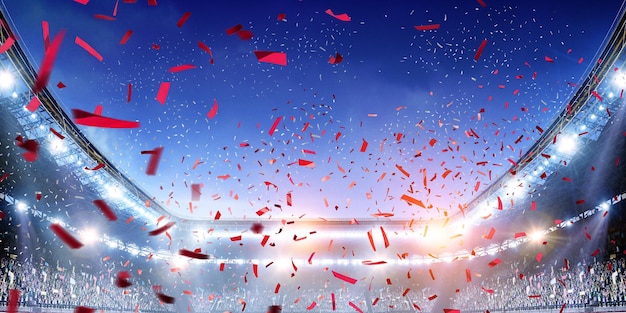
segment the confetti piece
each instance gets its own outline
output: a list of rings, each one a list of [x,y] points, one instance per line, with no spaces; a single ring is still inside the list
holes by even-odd
[[[161,82],[156,98],[157,101],[163,105],[164,105],[166,98],[167,98],[171,83],[169,82]]]
[[[30,162],[34,162],[38,159],[39,153],[39,144],[36,140],[30,139],[24,141],[22,136],[20,135],[16,137],[17,145],[19,147],[25,150],[27,152],[22,153],[22,156],[25,161]]]
[[[391,245],[390,244],[388,240],[386,233],[383,227],[381,226],[380,228],[381,232],[384,242],[385,248],[387,248]]]
[[[490,267],[494,267],[498,265],[499,263],[500,265],[501,260],[498,258],[497,258],[492,261],[488,263],[489,268]]]
[[[267,243],[270,237],[269,235],[264,235],[264,238],[262,240],[260,244],[264,247]]]
[[[514,239],[516,239],[527,236],[525,232],[519,232],[514,235]]]
[[[333,13],[334,12],[330,9],[328,9],[324,12],[331,16],[341,21],[347,22],[351,21],[351,18],[345,13],[337,15]]]
[[[483,8],[487,6],[485,2],[482,0],[477,0],[477,1]]]
[[[274,136],[273,135],[282,117],[280,115],[274,122],[270,128],[268,133],[269,133],[270,136]]]
[[[114,17],[102,14],[94,14],[94,18],[104,20],[110,21],[114,21],[117,19]]]
[[[80,242],[69,233],[60,225],[56,223],[50,224],[50,228],[56,235],[60,239],[67,245],[72,249],[76,249],[80,248],[84,245]]]
[[[175,302],[175,298],[170,296],[168,296],[162,293],[157,293],[157,296],[160,301],[167,304],[174,304]]]
[[[440,28],[440,24],[430,24],[426,25],[421,25],[415,26],[413,27],[417,30],[423,31],[430,30],[435,30]]]
[[[180,65],[172,67],[169,70],[169,72],[173,73],[177,73],[179,72],[188,70],[196,68],[196,66],[191,64],[183,64],[185,65]]]
[[[168,222],[167,224],[154,230],[149,232],[150,237],[151,236],[155,236],[164,233],[176,224],[176,222]]]
[[[278,52],[266,51],[255,50],[254,53],[256,57],[259,62],[268,63],[284,66],[288,65],[287,64],[287,58],[286,53],[282,52]]]
[[[156,0],[148,0],[148,5],[151,6],[156,6],[158,5]]]
[[[128,29],[120,41],[119,44],[122,45],[126,44],[130,38],[133,33],[133,31]]]
[[[146,170],[146,174],[149,175],[155,175],[157,170],[162,153],[163,149],[163,147],[159,147],[152,150],[149,150],[141,151],[141,154],[148,154],[152,155],[150,157],[148,166]]]
[[[281,285],[282,284],[278,283],[277,284],[274,291],[275,294],[278,294],[280,289]]]
[[[435,295],[432,295],[428,297],[428,300],[431,301],[437,298],[438,297],[435,293]]]
[[[208,119],[213,119],[216,115],[218,111],[218,103],[216,99],[214,99],[214,101],[213,105],[211,109],[207,114],[207,116],[210,118]]]
[[[343,56],[337,52],[335,56],[332,56],[330,57],[328,62],[331,64],[338,64],[342,62],[343,60]]]
[[[183,26],[190,16],[191,14],[191,12],[185,12],[181,17],[177,23],[177,27],[180,28]]]
[[[83,306],[78,306],[74,308],[74,313],[92,313],[96,312],[96,309]]]
[[[49,28],[49,24],[47,21],[43,20],[42,23],[42,28],[44,43],[44,51],[45,51],[49,48],[50,44]]]
[[[59,82],[58,84],[57,82],[57,88],[62,89],[66,87],[67,87],[63,82]]]
[[[485,239],[491,240],[493,237],[496,231],[495,228],[492,227],[490,230],[490,232],[485,237]]]
[[[91,46],[81,38],[77,35],[75,38],[75,43],[81,47],[94,57],[99,61],[101,62],[103,61],[103,57]]]
[[[0,47],[0,54],[5,52],[9,50],[13,45],[15,43],[15,39],[12,37],[8,37],[3,43]]]
[[[242,30],[238,32],[237,33],[238,37],[242,40],[249,40],[253,38],[253,33],[249,30]]]
[[[110,221],[116,221],[117,217],[111,208],[109,207],[107,203],[100,199],[92,201],[101,211],[107,218]]]
[[[192,194],[191,199],[193,201],[200,201],[201,195],[201,190],[204,185],[204,184],[201,183],[191,184],[191,190]]]
[[[83,5],[89,4],[87,3],[91,0],[74,0],[74,1]]]
[[[553,63],[554,61],[553,59],[547,56],[544,57],[546,58],[544,58],[546,62]]]
[[[35,94],[32,99],[29,102],[26,107],[27,110],[31,112],[35,112],[39,107],[41,104],[41,103],[37,96]]]
[[[73,118],[75,123],[80,125],[96,127],[107,128],[139,128],[139,122],[135,122],[123,120],[102,116],[99,114],[94,114],[78,109],[72,109]]]
[[[372,232],[370,229],[367,233],[370,244],[374,252],[375,250],[376,252],[376,249],[372,234]]]
[[[367,148],[368,144],[368,142],[364,139],[362,139],[362,144],[360,150],[360,152],[365,152]]]
[[[230,36],[238,32],[243,29],[243,25],[239,24],[236,25],[227,29],[226,30],[226,34]]]
[[[466,280],[468,283],[471,282],[472,278],[471,277],[471,273],[470,269],[466,269]]]
[[[348,304],[358,312],[361,313],[363,313],[363,311],[355,304],[351,301],[349,301]]]
[[[132,284],[128,279],[132,278],[131,277],[130,273],[125,271],[121,271],[119,272],[118,272],[116,280],[116,283],[115,283],[118,288],[127,288],[131,286],[132,286]]]
[[[203,254],[198,252],[192,251],[185,249],[180,249],[179,251],[179,255],[180,255],[191,258],[198,259],[209,259],[209,255],[207,254]]]
[[[8,297],[7,305],[6,309],[8,313],[17,313],[18,311],[17,309],[18,307],[20,295],[20,291],[17,289],[10,289]]]
[[[416,199],[412,197],[405,194],[404,193],[401,197],[401,200],[403,200],[409,203],[411,203],[419,206],[423,208],[426,208],[422,201]]]
[[[45,88],[48,83],[51,72],[58,52],[61,44],[66,32],[65,30],[61,30],[55,36],[52,42],[48,48],[45,52],[44,57],[39,70],[37,74],[37,78],[33,87],[33,93],[38,93]]]
[[[314,300],[306,309],[309,310],[311,310],[315,308],[317,304]]]
[[[234,236],[230,237],[230,240],[234,242],[235,241],[240,241],[242,240],[242,236],[240,235],[236,236]]]
[[[536,259],[538,263],[540,263],[542,259],[543,256],[541,252],[540,252],[536,255]]]
[[[488,40],[486,39],[484,39],[477,50],[475,56],[474,55],[474,60],[478,61],[479,60],[482,53],[488,42]]]
[[[356,279],[343,275],[334,271],[331,271],[334,276],[335,277],[342,280],[347,282],[351,284],[355,284],[357,281]]]
[[[264,228],[264,226],[260,223],[253,223],[251,227],[251,231],[256,234],[261,234]]]

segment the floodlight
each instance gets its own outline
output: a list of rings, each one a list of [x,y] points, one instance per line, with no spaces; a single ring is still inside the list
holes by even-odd
[[[14,77],[10,72],[6,71],[0,71],[0,89],[2,90],[6,90],[11,88],[14,84]]]

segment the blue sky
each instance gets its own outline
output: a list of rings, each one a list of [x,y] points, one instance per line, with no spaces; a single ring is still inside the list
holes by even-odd
[[[67,29],[48,87],[69,113],[73,107],[92,112],[101,103],[106,116],[141,122],[141,128],[114,130],[80,126],[83,131],[109,159],[177,216],[212,219],[219,209],[225,219],[258,218],[254,212],[266,206],[273,210],[261,218],[371,218],[377,211],[394,213],[396,218],[438,218],[454,213],[500,174],[540,137],[534,127],[546,128],[575,89],[567,83],[577,83],[586,71],[620,7],[617,1],[601,1],[588,11],[589,2],[511,1],[487,1],[485,8],[478,1],[431,2],[296,1],[250,2],[158,1],[158,6],[120,1],[114,21],[97,18],[96,13],[112,17],[116,0],[90,1],[85,5],[72,1],[3,1],[18,31],[18,41],[27,49],[35,65],[43,59],[42,21],[49,22],[51,38],[61,29]],[[148,157],[139,152],[161,146],[165,148],[156,176],[145,175]],[[258,62],[254,50],[286,52],[287,66]],[[227,35],[225,30],[238,24],[254,34],[250,41]],[[102,63],[73,42],[77,35],[103,55]],[[172,85],[164,105],[155,99],[161,81]],[[189,211],[192,184],[203,184],[201,200],[192,202],[193,213]],[[433,208],[419,208],[399,199],[406,193]],[[352,19],[347,23],[324,13],[329,8],[336,14],[347,13]],[[167,71],[173,66],[192,64],[194,69],[176,73]],[[206,117],[215,99],[220,106],[214,119]],[[198,47],[199,40],[211,48],[215,60]],[[436,30],[417,30],[413,26],[441,24]],[[315,162],[314,168],[298,166],[299,158]],[[340,52],[343,62],[329,65],[329,58]],[[177,27],[177,23],[186,11],[192,13],[184,25]],[[269,134],[270,127],[279,116],[281,120],[274,135]],[[119,43],[127,30],[134,32],[125,45]],[[488,42],[477,61],[476,51],[484,40]],[[127,104],[127,84],[132,84],[132,100]],[[293,206],[286,206],[287,194],[292,194]],[[396,165],[406,170],[411,177],[403,176]],[[55,86],[60,80],[68,87],[60,89]],[[466,136],[473,129],[480,138]],[[276,20],[281,12],[287,18]],[[369,145],[360,153],[364,141]]]

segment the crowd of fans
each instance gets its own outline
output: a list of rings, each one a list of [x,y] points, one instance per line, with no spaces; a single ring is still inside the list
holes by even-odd
[[[588,264],[582,262],[571,265],[564,264],[547,266],[537,273],[526,276],[517,269],[524,266],[520,261],[509,264],[500,264],[500,270],[478,284],[469,284],[455,297],[454,306],[462,308],[466,311],[485,312],[485,310],[503,310],[551,308],[572,307],[622,306],[626,305],[626,265],[623,258],[604,261],[599,261]]]
[[[468,284],[454,295],[451,306],[467,312],[478,312],[521,309],[538,309],[567,307],[626,306],[626,262],[621,257],[605,261],[579,262],[575,264],[549,264],[531,274],[526,275],[520,270],[525,268],[524,261],[518,260],[509,264],[502,263],[485,279]],[[0,262],[0,306],[6,306],[11,288],[20,290],[19,306],[72,309],[77,306],[83,306],[106,310],[134,312],[175,312],[177,307],[165,304],[158,299],[148,280],[134,279],[132,288],[120,288],[116,284],[116,274],[110,268],[94,273],[49,264],[44,260],[2,258]],[[180,298],[195,312],[265,312],[269,306],[276,305],[288,312],[329,312],[333,310],[331,297],[334,293],[337,312],[356,312],[356,307],[365,312],[430,312],[435,301],[427,298],[434,292],[427,288],[407,288],[399,286],[390,286],[369,290],[349,285],[335,290],[328,288],[321,280],[318,289],[290,287],[278,293],[273,288],[260,288],[234,283],[239,277],[234,277],[232,282],[211,290],[201,290],[195,287],[193,296]],[[353,307],[346,307],[349,302]]]

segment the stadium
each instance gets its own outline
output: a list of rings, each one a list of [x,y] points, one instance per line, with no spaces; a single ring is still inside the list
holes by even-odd
[[[254,313],[305,312],[371,313],[390,312],[626,312],[626,168],[626,68],[626,2],[520,3],[476,0],[448,3],[294,1],[215,3],[152,0],[2,1],[0,10],[0,312],[243,312]]]

